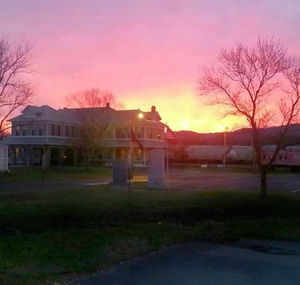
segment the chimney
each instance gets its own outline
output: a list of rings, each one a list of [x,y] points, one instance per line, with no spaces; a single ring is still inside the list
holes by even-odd
[[[106,108],[110,108],[110,103],[108,101],[106,104]]]
[[[156,107],[154,106],[151,107],[151,111],[152,113],[156,112]]]

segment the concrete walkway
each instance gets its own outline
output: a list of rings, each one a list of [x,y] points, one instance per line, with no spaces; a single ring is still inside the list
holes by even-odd
[[[228,245],[218,245],[205,242],[190,243],[168,248],[141,258],[136,259],[114,267],[108,271],[98,273],[93,276],[73,282],[73,284],[92,285],[92,284],[111,285],[115,284],[118,285],[126,284],[137,285],[171,284],[178,285],[186,284],[190,285],[209,284],[268,284],[273,285],[296,284],[300,284],[300,243],[277,242],[255,241],[246,241]]]

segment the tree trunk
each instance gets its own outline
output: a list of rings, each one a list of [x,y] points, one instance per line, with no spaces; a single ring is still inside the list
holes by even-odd
[[[261,143],[259,130],[258,130],[255,125],[252,130],[253,132],[253,141],[254,149],[256,153],[256,158],[257,166],[259,171],[260,177],[260,196],[261,198],[265,198],[267,195],[267,166],[262,164],[262,147]]]
[[[260,198],[266,198],[267,194],[267,170],[266,166],[262,165],[261,164],[260,171]]]

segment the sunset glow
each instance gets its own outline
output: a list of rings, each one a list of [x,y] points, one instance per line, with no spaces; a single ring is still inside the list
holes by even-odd
[[[300,31],[300,6],[298,1],[253,1],[106,1],[87,0],[83,1],[43,1],[35,0],[19,1],[1,1],[0,19],[1,36],[13,41],[24,39],[30,41],[34,46],[32,58],[34,72],[32,78],[36,93],[33,104],[41,105],[48,104],[56,108],[60,108],[66,105],[65,96],[85,89],[96,88],[112,91],[125,107],[149,111],[152,105],[156,106],[164,122],[169,124],[173,130],[191,130],[199,132],[222,132],[225,124],[231,130],[244,125],[238,118],[222,118],[222,110],[204,104],[197,94],[197,81],[202,67],[212,64],[219,49],[230,47],[239,41],[251,43],[259,36],[278,38],[291,52],[299,55]]]

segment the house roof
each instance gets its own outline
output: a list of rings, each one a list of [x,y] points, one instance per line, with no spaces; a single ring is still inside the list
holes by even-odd
[[[57,110],[47,105],[40,106],[36,106],[28,105],[22,112],[19,116],[15,117],[10,120],[12,122],[20,122],[36,120],[43,121],[48,121],[64,123],[78,124],[84,122],[87,118],[99,119],[103,119],[109,122],[114,123],[128,123],[141,112],[144,114],[144,119],[151,121],[158,122],[162,119],[159,114],[156,110],[153,112],[143,112],[139,109],[127,110],[116,110],[110,107],[84,108],[65,108]]]

